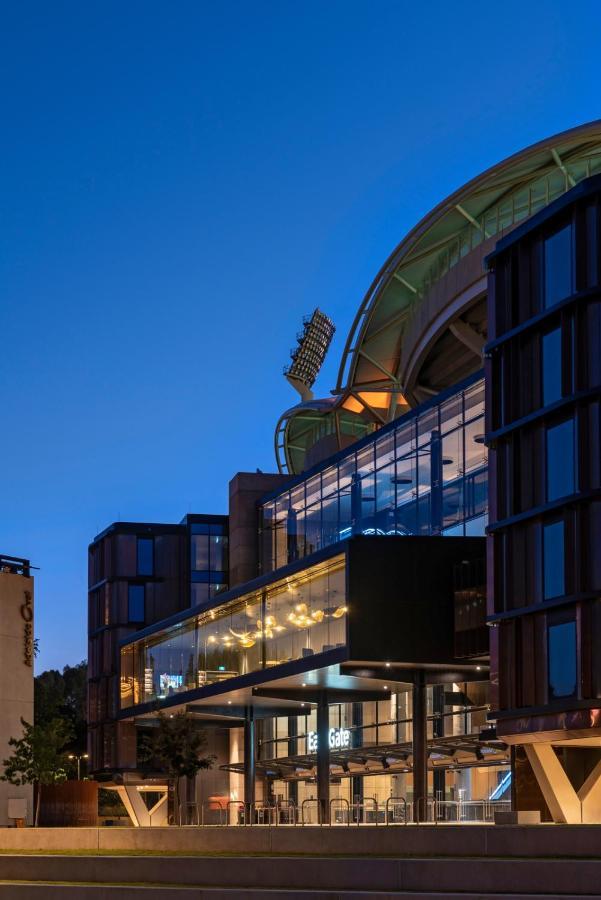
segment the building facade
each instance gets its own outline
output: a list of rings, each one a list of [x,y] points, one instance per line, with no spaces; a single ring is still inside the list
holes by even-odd
[[[219,764],[198,786],[196,814],[231,822],[285,815],[318,822],[491,818],[496,808],[537,809],[545,819],[601,821],[598,791],[596,635],[598,439],[598,175],[601,171],[601,123],[595,122],[543,141],[490,169],[446,199],[411,230],[383,265],[356,313],[332,397],[317,399],[308,388],[276,425],[275,446],[279,475],[240,473],[231,481],[228,516],[219,524],[229,541],[229,560],[214,577],[210,550],[202,588],[193,592],[194,535],[187,520],[179,526],[113,525],[90,546],[90,735],[93,770],[128,796],[147,784],[136,757],[137,733],[152,726],[158,710],[183,711],[208,727]],[[160,567],[140,572],[140,540],[162,540],[169,535]]]
[[[22,738],[23,730],[21,720],[33,724],[33,700],[34,696],[33,677],[34,649],[33,625],[34,607],[34,582],[28,560],[0,554],[0,664],[2,668],[2,677],[0,681],[0,763],[11,755],[10,738]],[[33,824],[33,794],[31,785],[16,786],[0,780],[0,827],[14,826],[19,819],[29,824]]]
[[[599,648],[601,569],[601,361],[601,292],[599,276],[601,178],[596,176],[581,183],[498,244],[490,260],[487,426],[487,441],[491,450],[490,507],[490,617],[497,698],[497,731],[508,743],[524,748],[553,818],[566,821],[599,821],[601,810],[601,655]]]

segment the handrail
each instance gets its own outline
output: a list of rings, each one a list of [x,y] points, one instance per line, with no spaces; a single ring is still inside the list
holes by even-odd
[[[347,826],[350,826],[350,805],[349,800],[343,797],[337,798],[332,798],[329,803],[329,824],[332,825],[332,810],[333,804],[338,803],[346,804],[347,816],[347,820],[346,822]]]
[[[385,824],[388,825],[389,823],[389,806],[392,801],[396,805],[402,804],[403,810],[403,824],[407,826],[407,802],[405,797],[397,797],[391,796],[386,800],[385,807]]]

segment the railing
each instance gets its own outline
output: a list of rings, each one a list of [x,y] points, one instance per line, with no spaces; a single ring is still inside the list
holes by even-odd
[[[170,816],[169,823],[184,826],[214,825],[263,826],[271,827],[297,825],[342,826],[376,826],[380,824],[388,826],[416,824],[414,803],[401,796],[391,796],[382,804],[374,797],[367,797],[353,803],[342,797],[332,798],[327,806],[322,806],[317,798],[307,798],[298,805],[289,799],[270,803],[260,802],[247,804],[243,801],[231,800],[224,806],[220,801],[212,800],[201,803],[187,802],[181,804],[175,816]],[[420,802],[419,813],[419,823],[493,823],[496,810],[511,810],[511,801],[471,800],[436,800],[423,798]]]
[[[10,556],[4,554],[0,554],[0,572],[5,573],[22,575],[29,578],[31,568],[36,568],[31,566],[29,560]]]

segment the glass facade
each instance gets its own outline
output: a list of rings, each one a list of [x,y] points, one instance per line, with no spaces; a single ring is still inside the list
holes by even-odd
[[[194,616],[183,622],[124,646],[121,651],[121,707],[163,699],[176,694],[330,650],[346,644],[346,613],[345,556],[338,556],[321,564]]]
[[[484,428],[484,383],[481,376],[469,380],[454,393],[437,403],[427,405],[397,420],[320,470],[298,480],[290,488],[265,501],[261,506],[262,558],[263,571],[270,571],[358,533],[373,534],[429,535],[433,534],[484,535],[487,506],[487,452],[483,442]]]

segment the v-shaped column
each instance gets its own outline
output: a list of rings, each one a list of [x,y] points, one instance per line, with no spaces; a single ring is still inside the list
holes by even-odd
[[[589,823],[601,823],[601,759],[596,765],[578,791],[574,789],[551,744],[547,743],[532,743],[525,746],[525,751],[543,795],[555,822],[572,824],[584,822]]]

